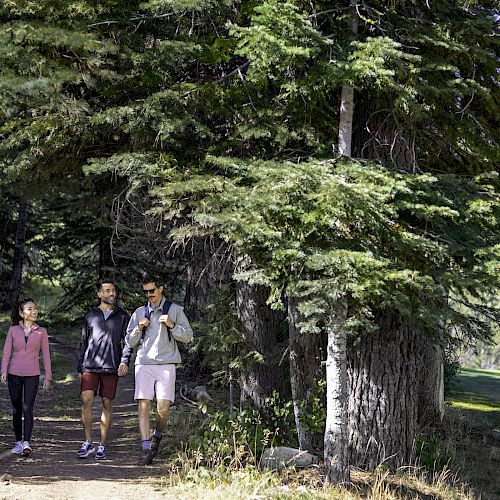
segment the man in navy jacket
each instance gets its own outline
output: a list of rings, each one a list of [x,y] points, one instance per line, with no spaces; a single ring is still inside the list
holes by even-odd
[[[85,437],[85,441],[77,452],[78,458],[84,458],[96,451],[96,459],[106,458],[105,447],[112,419],[112,402],[115,397],[119,377],[123,376],[127,373],[132,349],[125,344],[129,315],[122,309],[115,304],[117,295],[114,283],[108,279],[103,279],[97,285],[97,295],[100,301],[99,305],[88,312],[84,317],[80,345],[78,368],[81,383],[80,388],[82,405],[81,410],[81,416]],[[97,452],[92,439],[92,406],[94,397],[98,392],[102,401],[102,413],[100,423],[100,442],[97,447]]]

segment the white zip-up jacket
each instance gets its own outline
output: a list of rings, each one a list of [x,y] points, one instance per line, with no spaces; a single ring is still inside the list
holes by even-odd
[[[181,363],[181,356],[176,342],[188,343],[193,339],[193,332],[182,307],[174,303],[171,304],[168,313],[169,318],[175,323],[175,327],[171,329],[171,340],[169,340],[168,329],[165,324],[159,322],[159,318],[163,314],[162,309],[165,299],[163,298],[159,306],[155,309],[149,302],[148,306],[142,306],[137,309],[131,317],[127,328],[126,343],[131,348],[138,346],[135,365],[154,364],[177,364]],[[150,308],[150,324],[142,333],[138,327],[138,322],[145,318],[146,307]]]

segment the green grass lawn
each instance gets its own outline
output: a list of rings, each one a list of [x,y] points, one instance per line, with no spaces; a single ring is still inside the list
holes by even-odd
[[[457,378],[455,387],[448,399],[452,406],[457,407],[472,412],[476,412],[487,419],[496,429],[500,429],[500,371],[496,370],[485,370],[473,368],[462,368]]]

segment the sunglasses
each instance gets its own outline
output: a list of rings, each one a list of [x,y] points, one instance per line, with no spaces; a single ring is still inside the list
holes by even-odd
[[[147,295],[150,295],[155,293],[156,289],[157,288],[154,288],[150,289],[143,289],[143,293]]]

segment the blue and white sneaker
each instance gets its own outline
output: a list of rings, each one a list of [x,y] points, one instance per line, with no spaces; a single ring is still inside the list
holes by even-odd
[[[23,450],[23,441],[17,441],[14,447],[11,451],[14,454],[21,454]]]
[[[95,447],[94,447],[93,443],[89,442],[90,441],[85,441],[82,445],[80,449],[76,453],[79,458],[85,458],[95,451]]]
[[[97,460],[104,459],[106,458],[105,449],[104,445],[100,444],[99,444],[97,448],[96,454],[95,457]]]

